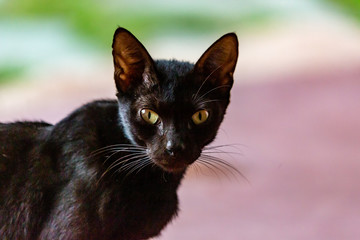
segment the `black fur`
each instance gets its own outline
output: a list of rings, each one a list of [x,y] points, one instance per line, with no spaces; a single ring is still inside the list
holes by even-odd
[[[229,102],[229,93],[232,83],[232,75],[237,59],[227,59],[220,53],[212,53],[213,49],[218,50],[217,45],[231,38],[236,44],[234,50],[237,58],[237,42],[234,34],[225,36],[206,52],[196,65],[177,61],[153,61],[139,42],[127,30],[119,28],[114,35],[114,59],[118,101],[112,100],[97,101],[87,104],[76,110],[54,126],[43,122],[23,122],[0,124],[0,239],[124,239],[129,240],[146,239],[158,235],[165,225],[178,214],[178,200],[176,191],[188,166],[200,156],[202,148],[214,139]],[[209,63],[202,63],[217,57],[221,61],[233,61],[233,67],[225,73],[209,72]],[[144,108],[154,110],[161,118],[154,126],[144,121],[139,113]],[[209,113],[209,118],[204,124],[196,125],[191,120],[193,114],[200,109],[206,109]],[[130,56],[118,56],[121,52],[116,50],[116,44],[126,45],[125,50],[131,52]],[[229,86],[222,89],[219,79],[226,81]]]

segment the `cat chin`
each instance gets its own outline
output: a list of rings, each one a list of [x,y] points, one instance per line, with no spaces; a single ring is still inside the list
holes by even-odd
[[[168,167],[163,166],[159,166],[162,170],[169,173],[178,174],[183,174],[186,170],[188,166],[180,168]]]
[[[154,162],[156,163],[154,164],[164,171],[169,173],[180,174],[184,173],[188,167],[189,165],[186,164],[182,166],[175,166],[172,164],[166,164]]]

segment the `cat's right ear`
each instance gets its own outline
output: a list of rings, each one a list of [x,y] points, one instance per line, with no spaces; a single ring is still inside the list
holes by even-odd
[[[118,28],[115,32],[112,45],[113,51],[112,51],[114,66],[114,76],[117,89],[122,92],[126,92],[133,86],[141,82],[143,77],[143,74],[152,70],[153,65],[153,61],[145,48],[136,38],[136,37],[127,30],[123,28]]]

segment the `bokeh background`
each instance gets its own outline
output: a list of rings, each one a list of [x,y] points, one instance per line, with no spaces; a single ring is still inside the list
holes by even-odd
[[[232,102],[218,137],[213,145],[233,144],[223,151],[241,153],[218,156],[236,166],[248,179],[229,180],[226,176],[202,173],[191,168],[179,191],[181,210],[179,217],[164,230],[159,240],[195,239],[200,240],[327,239],[360,239],[360,7],[360,2],[356,0],[229,0],[216,1],[104,0],[64,0],[60,1],[40,0],[0,0],[0,121],[5,122],[20,120],[42,120],[55,123],[82,104],[95,99],[115,97],[111,49],[112,35],[118,25],[127,28],[139,38],[154,58],[174,58],[194,62],[220,35],[235,31],[239,38],[239,57],[232,94]]]

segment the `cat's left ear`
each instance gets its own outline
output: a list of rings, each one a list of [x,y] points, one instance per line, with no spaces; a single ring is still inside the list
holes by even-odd
[[[233,76],[235,69],[237,61],[238,55],[238,41],[237,37],[235,33],[230,33],[223,36],[210,46],[200,58],[195,65],[195,71],[201,73],[205,79],[208,78],[208,80],[217,86],[225,86],[223,90],[229,91],[233,83]]]
[[[127,30],[123,28],[118,28],[115,32],[112,45],[113,51],[112,50],[115,71],[114,76],[117,89],[122,92],[126,92],[132,87],[144,81],[144,74],[150,73],[153,69],[154,64],[152,59],[145,48],[135,36]]]

